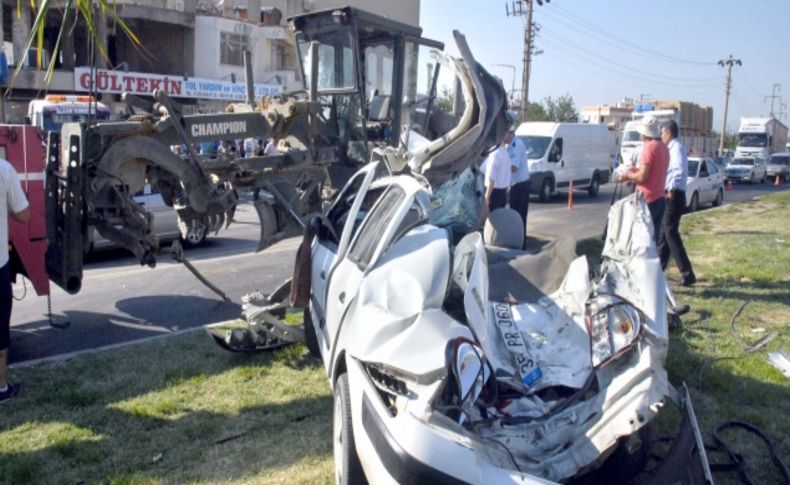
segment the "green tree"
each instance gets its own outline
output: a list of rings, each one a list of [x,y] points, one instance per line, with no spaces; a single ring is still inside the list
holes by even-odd
[[[527,110],[527,121],[551,121],[543,106],[539,103],[533,103],[529,102]]]
[[[20,16],[21,8],[30,8],[35,14],[35,18],[31,32],[31,36],[26,45],[24,57],[17,62],[17,67],[14,72],[14,78],[18,75],[26,57],[34,43],[37,48],[37,67],[42,68],[43,60],[42,56],[47,13],[53,8],[62,11],[63,15],[57,39],[47,68],[46,81],[51,82],[56,60],[60,52],[61,42],[65,37],[67,31],[73,28],[74,24],[81,19],[85,25],[98,53],[104,58],[108,59],[106,44],[99,38],[98,21],[101,16],[113,21],[136,46],[141,47],[139,39],[115,11],[115,0],[66,0],[61,10],[60,3],[52,0],[17,0],[16,14]]]
[[[546,97],[544,100],[544,109],[549,120],[557,122],[578,122],[579,118],[579,115],[572,97],[571,95],[566,93],[555,100],[550,97]]]

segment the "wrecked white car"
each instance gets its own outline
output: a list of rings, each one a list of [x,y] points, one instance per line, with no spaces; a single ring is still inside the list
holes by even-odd
[[[518,214],[505,208],[490,214],[485,237],[475,229],[480,200],[473,164],[505,133],[504,89],[477,65],[459,35],[460,60],[437,53],[437,60],[459,79],[465,107],[454,128],[433,140],[407,129],[400,148],[381,150],[350,179],[324,214],[308,220],[291,287],[291,305],[304,308],[304,333],[277,321],[278,312],[285,311],[288,284],[266,297],[260,295],[246,305],[249,329],[213,336],[221,346],[234,350],[269,349],[303,337],[312,353],[322,358],[334,393],[334,448],[336,483],[540,483],[570,480],[600,466],[614,455],[620,479],[643,468],[647,444],[641,433],[670,398],[686,409],[680,437],[655,475],[660,481],[694,483],[693,477],[710,477],[689,400],[672,389],[664,367],[668,345],[667,288],[653,242],[646,203],[635,194],[612,206],[600,271],[595,273],[584,258],[575,258],[575,241],[530,238],[527,250],[521,250],[524,235]]]
[[[600,275],[593,279],[585,257],[573,259],[560,285],[548,294],[549,278],[538,270],[567,260],[567,244],[544,240],[538,253],[490,246],[474,231],[454,245],[447,230],[432,224],[431,193],[412,176],[386,176],[376,179],[374,163],[356,175],[323,219],[315,219],[316,233],[312,242],[310,304],[305,316],[308,346],[323,358],[335,395],[335,463],[339,483],[353,482],[364,473],[371,482],[399,482],[454,481],[488,483],[566,480],[600,464],[622,442],[633,436],[657,415],[671,391],[664,368],[668,340],[665,281],[652,241],[647,206],[637,195],[622,200],[612,208]],[[536,298],[521,301],[517,296],[526,294]]]

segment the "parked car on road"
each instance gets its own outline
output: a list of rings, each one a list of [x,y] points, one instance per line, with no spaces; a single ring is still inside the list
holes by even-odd
[[[766,160],[760,157],[738,157],[733,159],[726,169],[726,175],[729,180],[753,183],[757,182],[761,183],[765,181],[766,175]]]
[[[766,172],[767,178],[772,182],[778,175],[782,181],[786,182],[790,181],[790,152],[784,152],[782,153],[776,153],[771,155],[768,161]]]
[[[154,219],[153,230],[160,241],[168,241],[181,238],[178,222],[177,214],[174,208],[165,204],[161,194],[156,191],[155,186],[146,183],[143,190],[134,196],[134,201],[143,206],[151,213]],[[89,233],[90,239],[89,250],[117,248],[118,246],[102,236],[92,227]],[[194,247],[204,243],[208,233],[203,229],[195,229],[184,238],[180,239],[185,247]]]
[[[719,206],[723,201],[724,195],[725,175],[717,164],[711,158],[692,157],[688,157],[688,174],[686,194],[686,206],[690,212],[697,211],[702,204],[710,203],[715,207]]]

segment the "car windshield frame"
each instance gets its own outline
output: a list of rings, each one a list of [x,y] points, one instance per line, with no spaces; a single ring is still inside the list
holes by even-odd
[[[528,159],[539,159],[543,158],[551,145],[552,138],[551,136],[529,135],[517,135],[518,138],[524,143]]]
[[[787,166],[790,165],[790,156],[788,155],[772,155],[769,161],[769,165],[783,165]]]
[[[753,166],[756,164],[754,158],[735,158],[731,163],[731,165],[736,166]]]

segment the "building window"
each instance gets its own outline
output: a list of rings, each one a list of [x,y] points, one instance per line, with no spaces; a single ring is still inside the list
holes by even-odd
[[[237,66],[243,66],[243,52],[250,49],[249,39],[247,35],[227,32],[221,32],[220,44],[220,63]]]
[[[273,63],[273,70],[286,70],[290,69],[290,56],[288,51],[287,46],[282,43],[275,43],[273,46],[273,51],[272,55]]]

